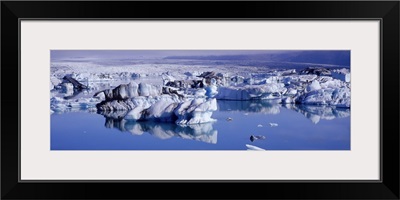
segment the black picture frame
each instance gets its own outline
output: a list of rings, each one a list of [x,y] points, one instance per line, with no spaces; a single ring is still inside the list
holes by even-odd
[[[165,1],[156,2],[120,1],[113,2],[103,1],[1,1],[1,8],[1,154],[1,199],[10,199],[134,199],[167,199],[221,198],[228,199],[371,199],[399,199],[399,23],[399,1],[282,1],[256,1],[252,2],[226,1],[215,2],[205,1],[201,2]],[[19,40],[19,29],[20,19],[70,19],[74,20],[85,19],[177,19],[181,20],[248,19],[310,19],[314,20],[327,19],[343,20],[354,19],[381,19],[381,114],[380,118],[381,130],[381,181],[337,181],[333,182],[315,181],[154,181],[132,182],[128,181],[118,182],[74,181],[52,182],[19,182],[19,155],[20,109]]]

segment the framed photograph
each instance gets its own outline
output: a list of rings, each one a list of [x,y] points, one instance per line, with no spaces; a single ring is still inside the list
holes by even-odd
[[[399,1],[334,2],[330,1],[280,2],[269,1],[247,2],[141,2],[132,1],[112,2],[101,1],[81,2],[21,2],[3,1],[1,5],[2,14],[2,106],[1,199],[164,198],[209,198],[211,193],[215,198],[334,199],[399,199]],[[207,188],[207,192],[196,191],[188,197],[186,191]],[[151,186],[156,192],[149,194],[147,186]],[[255,191],[262,186],[266,191]],[[171,192],[177,188],[184,192]]]

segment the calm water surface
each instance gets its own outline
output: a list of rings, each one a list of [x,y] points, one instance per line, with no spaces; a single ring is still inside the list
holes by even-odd
[[[350,109],[337,109],[329,107],[289,105],[285,106],[264,101],[224,101],[218,100],[218,111],[213,113],[213,117],[218,122],[182,127],[172,123],[142,122],[126,121],[121,118],[125,113],[121,112],[97,114],[83,111],[63,113],[55,113],[51,115],[51,150],[247,150],[246,143],[267,150],[350,150]],[[258,136],[265,136],[265,138],[253,141],[249,140],[251,135]],[[275,123],[279,125],[271,127],[269,123]]]

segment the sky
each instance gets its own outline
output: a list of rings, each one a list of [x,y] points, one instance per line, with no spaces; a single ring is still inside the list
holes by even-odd
[[[222,55],[240,55],[259,54],[270,53],[283,52],[285,51],[267,50],[51,50],[51,58],[56,60],[60,59],[83,58],[115,58],[113,59],[122,58],[131,58],[152,57],[156,57],[179,56],[199,56]]]
[[[315,63],[324,64],[328,64],[350,66],[350,50],[51,50],[51,61],[78,61],[98,59],[159,59],[163,58],[174,59],[192,59],[215,60],[257,60],[283,62]]]

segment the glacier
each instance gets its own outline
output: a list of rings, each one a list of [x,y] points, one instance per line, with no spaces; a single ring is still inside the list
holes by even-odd
[[[311,105],[344,108],[349,109],[351,105],[351,94],[350,73],[349,69],[341,69],[307,68],[298,72],[294,69],[265,71],[247,71],[237,72],[226,70],[216,70],[211,72],[201,68],[191,71],[173,71],[161,72],[164,66],[136,72],[128,72],[116,67],[107,68],[109,73],[97,73],[86,68],[72,70],[55,68],[50,79],[50,89],[51,93],[50,102],[51,113],[57,113],[78,110],[87,110],[91,112],[111,112],[124,113],[123,119],[131,121],[146,121],[171,122],[182,126],[206,123],[216,121],[212,117],[212,113],[219,109],[224,109],[225,104],[217,104],[221,100],[244,102],[253,102],[259,100],[269,100],[273,104],[279,104],[294,108],[299,107],[289,105]],[[77,92],[73,85],[62,80],[62,77],[67,74],[85,85],[87,89]],[[260,108],[254,107],[256,110],[272,114],[279,114],[279,106],[261,106]]]

